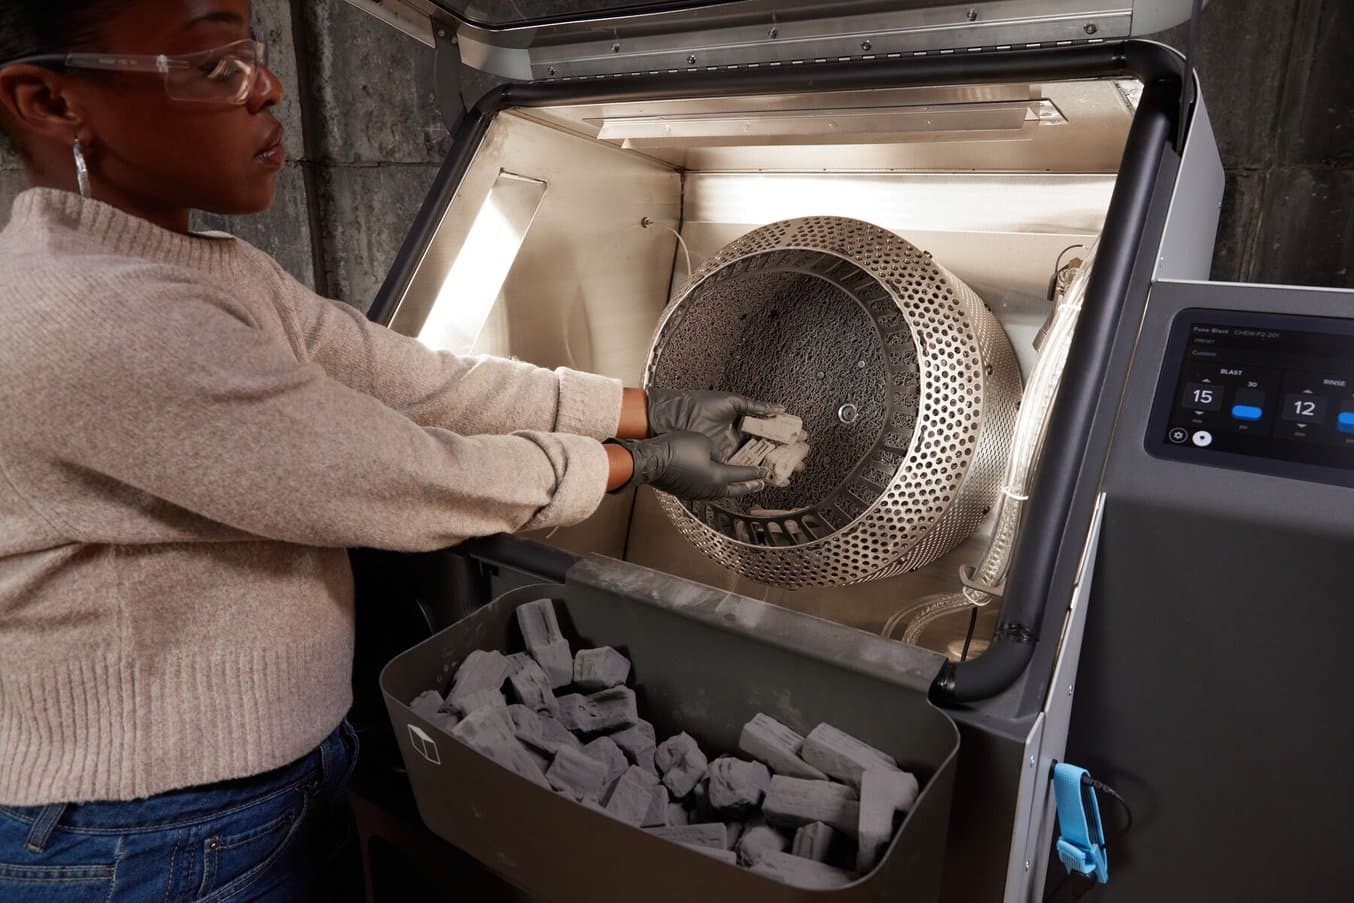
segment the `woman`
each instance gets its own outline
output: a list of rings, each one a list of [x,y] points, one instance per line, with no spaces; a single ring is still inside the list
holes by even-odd
[[[19,197],[0,239],[0,727],[0,897],[7,899],[238,899],[305,896],[317,875],[334,872],[331,832],[356,750],[343,718],[350,702],[353,598],[345,547],[432,550],[472,536],[576,522],[590,515],[607,491],[643,482],[693,499],[758,490],[763,471],[720,463],[738,442],[737,416],[772,408],[722,393],[644,393],[594,375],[432,352],[304,289],[262,252],[232,238],[189,233],[191,209],[241,215],[266,209],[285,159],[282,128],[270,111],[283,94],[249,28],[249,0],[8,0],[0,13],[0,124],[23,156],[32,188]]]

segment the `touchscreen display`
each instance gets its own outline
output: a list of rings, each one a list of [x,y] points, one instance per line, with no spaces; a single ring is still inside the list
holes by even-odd
[[[1183,313],[1175,323],[1167,355],[1167,368],[1176,367],[1172,393],[1168,399],[1159,394],[1152,418],[1158,449],[1177,452],[1169,457],[1205,458],[1215,455],[1237,455],[1318,467],[1354,470],[1354,322],[1334,319],[1194,310]],[[1164,374],[1159,393],[1172,383],[1168,374]]]

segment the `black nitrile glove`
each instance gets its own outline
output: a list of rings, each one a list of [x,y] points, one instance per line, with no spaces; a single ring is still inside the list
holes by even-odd
[[[648,417],[650,433],[655,436],[678,431],[694,431],[706,436],[713,442],[713,457],[719,461],[727,461],[737,450],[746,438],[736,427],[742,415],[766,417],[785,412],[784,406],[752,400],[732,393],[703,390],[686,392],[655,388],[646,389],[648,404]]]
[[[762,490],[768,473],[765,468],[729,465],[714,459],[712,441],[703,434],[680,430],[645,440],[614,440],[629,451],[634,461],[634,475],[629,485],[647,484],[684,500],[698,500],[741,496]]]

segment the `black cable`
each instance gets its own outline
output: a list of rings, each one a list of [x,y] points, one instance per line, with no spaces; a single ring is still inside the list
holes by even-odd
[[[978,613],[978,606],[971,607],[970,622],[966,634],[960,657],[961,662],[966,661],[970,650],[970,646],[975,632]]]
[[[1124,797],[1107,784],[1085,775],[1082,780],[1083,784],[1087,784],[1098,791],[1111,797],[1118,803],[1126,818],[1124,826],[1120,829],[1113,839],[1117,841],[1123,838],[1133,827],[1134,819],[1131,808]],[[1107,835],[1105,841],[1108,846],[1110,839]]]

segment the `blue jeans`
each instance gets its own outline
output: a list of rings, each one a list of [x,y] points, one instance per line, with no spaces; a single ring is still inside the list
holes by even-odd
[[[254,777],[174,791],[137,801],[25,807],[0,807],[0,901],[198,901],[301,900],[332,896],[326,885],[339,884],[332,892],[347,896],[360,892],[360,871],[346,791],[358,753],[357,735],[345,720],[316,750],[291,764]]]

